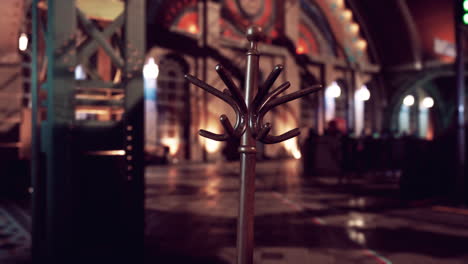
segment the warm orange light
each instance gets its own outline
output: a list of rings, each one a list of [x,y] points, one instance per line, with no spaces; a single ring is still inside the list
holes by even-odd
[[[296,52],[298,54],[304,54],[308,53],[307,44],[305,40],[301,38],[299,38],[297,43]]]
[[[218,151],[221,147],[221,142],[212,140],[210,139],[205,139],[204,142],[204,146],[205,150],[209,153],[214,153]],[[208,121],[207,128],[205,128],[209,131],[213,131],[215,133],[220,133],[222,129],[221,130],[220,124],[213,120],[209,120],[211,121]]]
[[[99,151],[94,151],[88,152],[88,154],[102,156],[124,156],[126,154],[125,150],[103,150]]]
[[[106,109],[97,109],[86,108],[82,109],[78,109],[74,112],[78,113],[89,114],[106,115],[110,113],[110,111]]]
[[[352,18],[352,12],[349,10],[347,9],[343,11],[343,15],[344,19],[350,21]]]
[[[220,149],[221,145],[221,143],[220,142],[208,139],[206,139],[205,142],[205,147],[206,151],[210,153],[214,153],[218,151]]]
[[[299,159],[303,156],[302,155],[298,147],[297,140],[297,138],[292,138],[283,142],[284,147],[288,153],[290,153],[295,159]]]
[[[365,40],[361,39],[360,38],[357,42],[357,44],[356,44],[358,48],[362,50],[366,49],[367,45],[367,42]]]
[[[197,34],[198,32],[198,27],[194,24],[190,24],[188,28],[188,32],[190,32],[192,34]]]
[[[166,137],[162,138],[161,139],[161,143],[166,146],[169,147],[169,154],[172,155],[176,154],[178,152],[180,143],[178,138]]]
[[[336,0],[336,3],[338,7],[343,8],[344,6],[344,0]]]
[[[353,34],[357,34],[359,30],[359,25],[356,23],[352,23],[350,26],[350,30]]]
[[[305,52],[305,48],[301,45],[296,48],[296,53],[299,54],[304,54]]]

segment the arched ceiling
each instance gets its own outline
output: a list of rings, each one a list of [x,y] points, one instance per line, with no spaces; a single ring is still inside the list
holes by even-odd
[[[434,43],[436,38],[454,44],[454,28],[453,1],[429,0],[387,0],[383,1],[369,0],[347,0],[347,4],[359,15],[361,25],[364,26],[380,60],[383,69],[395,69],[418,70],[428,65],[447,63],[453,62],[453,57],[441,55],[434,51]]]
[[[348,0],[355,9],[361,19],[360,24],[366,28],[373,45],[380,59],[381,66],[392,66],[413,63],[415,55],[411,48],[411,37],[409,29],[397,0],[387,0],[383,1],[367,0]]]

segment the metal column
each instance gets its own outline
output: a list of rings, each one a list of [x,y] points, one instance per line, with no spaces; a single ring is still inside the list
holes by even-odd
[[[236,114],[236,122],[233,127],[226,115],[220,115],[220,121],[225,130],[225,134],[217,134],[200,129],[199,135],[218,141],[225,141],[231,138],[241,138],[241,145],[239,149],[241,160],[240,191],[238,223],[237,228],[237,264],[252,264],[254,247],[254,219],[256,147],[256,140],[266,144],[273,144],[287,140],[300,134],[299,129],[297,128],[277,136],[268,134],[273,126],[269,123],[263,123],[264,116],[273,108],[277,106],[307,95],[320,89],[315,86],[276,98],[291,86],[289,82],[284,83],[269,93],[271,87],[283,69],[283,65],[277,65],[262,85],[257,85],[260,53],[257,48],[257,44],[263,37],[262,29],[256,26],[252,26],[247,29],[246,35],[249,42],[247,54],[245,90],[244,97],[241,91],[232,80],[230,74],[220,65],[216,66],[216,70],[223,81],[228,88],[222,92],[200,80],[190,75],[186,75],[186,79],[195,85],[214,95],[229,104]],[[259,92],[253,97],[255,89]]]
[[[130,216],[127,223],[123,223],[125,227],[130,227],[126,230],[128,233],[128,237],[133,241],[129,244],[134,252],[131,255],[138,258],[143,257],[144,223],[144,119],[144,94],[142,72],[146,50],[145,51],[146,41],[146,23],[145,0],[127,0],[125,11],[125,24],[124,28],[125,40],[125,60],[124,75],[125,103],[124,102],[125,112],[124,117],[127,172],[127,176],[129,191],[129,199],[126,203],[127,209]],[[131,262],[139,263],[144,260],[131,258]]]
[[[42,128],[43,143],[42,148],[45,154],[46,184],[46,245],[47,250],[46,255],[48,263],[66,263],[72,252],[71,221],[71,208],[68,204],[71,200],[71,171],[73,170],[71,158],[71,151],[69,139],[70,131],[74,121],[73,99],[74,93],[74,74],[73,70],[75,56],[67,51],[76,44],[74,34],[76,30],[75,9],[75,2],[71,0],[48,0],[46,52],[48,60],[47,79],[47,121],[43,123]]]

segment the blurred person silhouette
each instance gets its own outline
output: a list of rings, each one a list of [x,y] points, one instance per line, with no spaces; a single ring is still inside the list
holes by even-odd
[[[353,138],[353,131],[349,130],[348,133],[344,134],[341,139],[342,154],[341,169],[339,176],[339,184],[346,182],[350,183],[353,176],[356,172],[357,168],[357,158],[356,154],[357,148],[357,140]]]
[[[303,164],[303,176],[307,177],[311,177],[316,176],[316,168],[315,163],[317,147],[318,135],[315,131],[314,129],[310,128],[309,131],[308,136],[304,142],[302,149],[303,156],[302,160]]]
[[[324,151],[325,149],[326,153],[320,153],[320,155],[324,154],[328,157],[330,164],[333,168],[330,169],[337,172],[339,178],[343,167],[343,152],[342,141],[343,137],[342,133],[338,127],[338,123],[334,120],[330,120],[328,126],[323,137],[323,142],[325,146]]]

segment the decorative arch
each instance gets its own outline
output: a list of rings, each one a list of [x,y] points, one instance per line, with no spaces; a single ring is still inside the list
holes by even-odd
[[[196,5],[185,8],[185,9],[176,17],[172,23],[171,27],[175,28],[178,30],[184,31],[192,34],[196,34],[200,32],[198,21],[198,10]]]
[[[367,41],[361,36],[359,24],[353,20],[353,12],[345,6],[344,1],[334,0],[300,0],[301,8],[303,11],[313,22],[320,30],[321,35],[323,35],[327,44],[332,50],[334,57],[343,58],[350,63],[365,64],[369,64],[369,57],[367,53]]]
[[[153,18],[155,25],[162,25],[164,28],[169,29],[174,25],[177,25],[187,12],[189,14],[194,12],[197,13],[197,5],[200,0],[173,0],[169,1],[165,0],[159,0],[157,1],[151,1],[147,9],[149,13],[147,16],[149,18]]]
[[[392,98],[388,107],[389,111],[388,110],[384,121],[386,124],[390,124],[390,129],[394,131],[397,127],[398,117],[399,108],[403,99],[405,95],[414,91],[419,88],[424,88],[434,80],[440,77],[445,77],[454,76],[455,74],[452,70],[444,68],[437,69],[424,71],[420,73],[415,75],[408,79],[401,85],[400,85]],[[441,103],[443,100],[439,93],[434,89],[425,89],[425,91],[431,95],[437,103],[435,106],[438,112],[445,113],[447,107],[441,108]],[[442,124],[447,125],[447,121],[442,121],[441,119]],[[465,72],[465,76],[467,75]]]
[[[299,26],[299,36],[296,51],[297,54],[311,54],[316,55],[320,54],[321,50],[322,47],[319,46],[317,39],[311,29],[301,20]]]
[[[159,142],[169,148],[171,156],[184,159],[190,159],[190,112],[189,85],[183,76],[189,72],[189,66],[185,59],[173,52],[162,57],[159,61],[159,75],[157,81],[157,87],[156,104],[158,116],[158,124],[157,133]]]
[[[221,19],[221,33],[224,37],[237,39],[241,36],[244,40],[244,33],[248,26],[253,24],[261,26],[269,40],[278,36],[282,32],[284,27],[283,22],[282,13],[278,11],[278,6],[284,3],[279,0],[222,0]]]
[[[326,46],[328,46],[334,56],[338,56],[338,47],[336,39],[328,20],[326,16],[321,9],[314,0],[300,0],[300,6],[305,15],[316,27],[319,31],[319,33],[323,38],[325,42]]]

